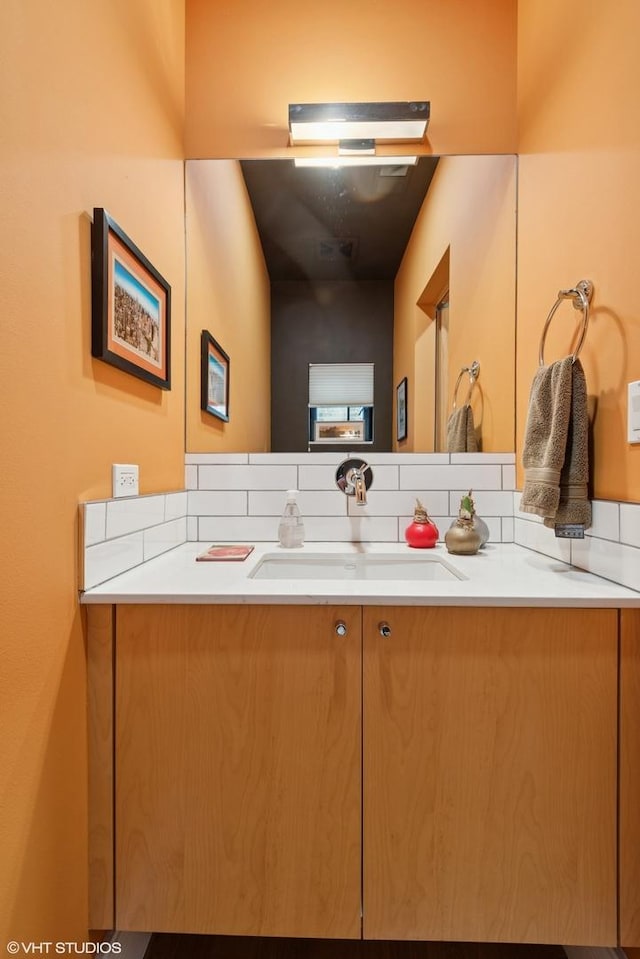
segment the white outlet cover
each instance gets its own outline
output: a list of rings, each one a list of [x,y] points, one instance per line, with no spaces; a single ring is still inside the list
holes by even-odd
[[[113,464],[112,469],[112,494],[114,498],[133,496],[139,495],[139,469],[138,465],[130,464]]]
[[[628,441],[631,445],[640,443],[640,381],[635,381],[628,384],[628,406],[627,411]]]

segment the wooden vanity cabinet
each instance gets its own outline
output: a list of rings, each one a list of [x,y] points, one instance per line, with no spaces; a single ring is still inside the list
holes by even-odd
[[[363,608],[364,667],[364,937],[374,939],[424,939],[610,945],[616,943],[616,752],[617,730],[617,610],[421,608]],[[383,637],[378,625],[386,620],[391,635]]]
[[[358,938],[361,931],[361,609],[334,609],[317,606],[121,606],[117,608],[115,715],[116,928],[123,930],[343,938]],[[336,620],[344,621],[348,633],[336,635]]]
[[[640,947],[640,609],[623,609],[621,613],[620,691],[620,932],[620,944],[625,947]]]
[[[617,943],[616,844],[617,838],[618,610],[403,607],[120,605],[109,612],[95,607],[90,618],[90,693],[101,700],[91,711],[96,751],[92,808],[92,914],[122,930],[339,938],[453,940],[610,945]],[[108,619],[115,615],[114,743],[109,740],[104,672],[109,669]],[[110,898],[109,831],[115,822],[115,908]],[[110,748],[115,756],[115,790],[105,767]],[[639,630],[635,619],[627,650],[638,649]],[[624,861],[631,882],[638,862],[629,856]],[[628,685],[626,702],[632,707],[635,685]],[[633,829],[633,809],[628,805],[625,822]],[[346,636],[335,632],[338,621],[345,623]],[[111,822],[106,810],[115,795]],[[629,929],[636,922],[628,905]]]

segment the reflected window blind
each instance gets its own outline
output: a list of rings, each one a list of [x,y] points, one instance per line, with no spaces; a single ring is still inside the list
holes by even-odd
[[[374,363],[346,363],[342,364],[309,364],[309,403],[310,407],[323,406],[372,406],[374,394]]]

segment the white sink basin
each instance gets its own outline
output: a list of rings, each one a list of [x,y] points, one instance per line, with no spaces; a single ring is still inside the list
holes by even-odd
[[[296,553],[267,553],[250,574],[250,578],[309,580],[369,580],[424,581],[461,580],[466,578],[440,557],[420,554],[359,554],[337,553]]]

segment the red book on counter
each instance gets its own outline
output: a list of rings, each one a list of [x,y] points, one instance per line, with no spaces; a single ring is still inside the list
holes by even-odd
[[[242,561],[246,559],[254,549],[254,545],[220,545],[214,544],[205,551],[196,557],[196,561]]]

